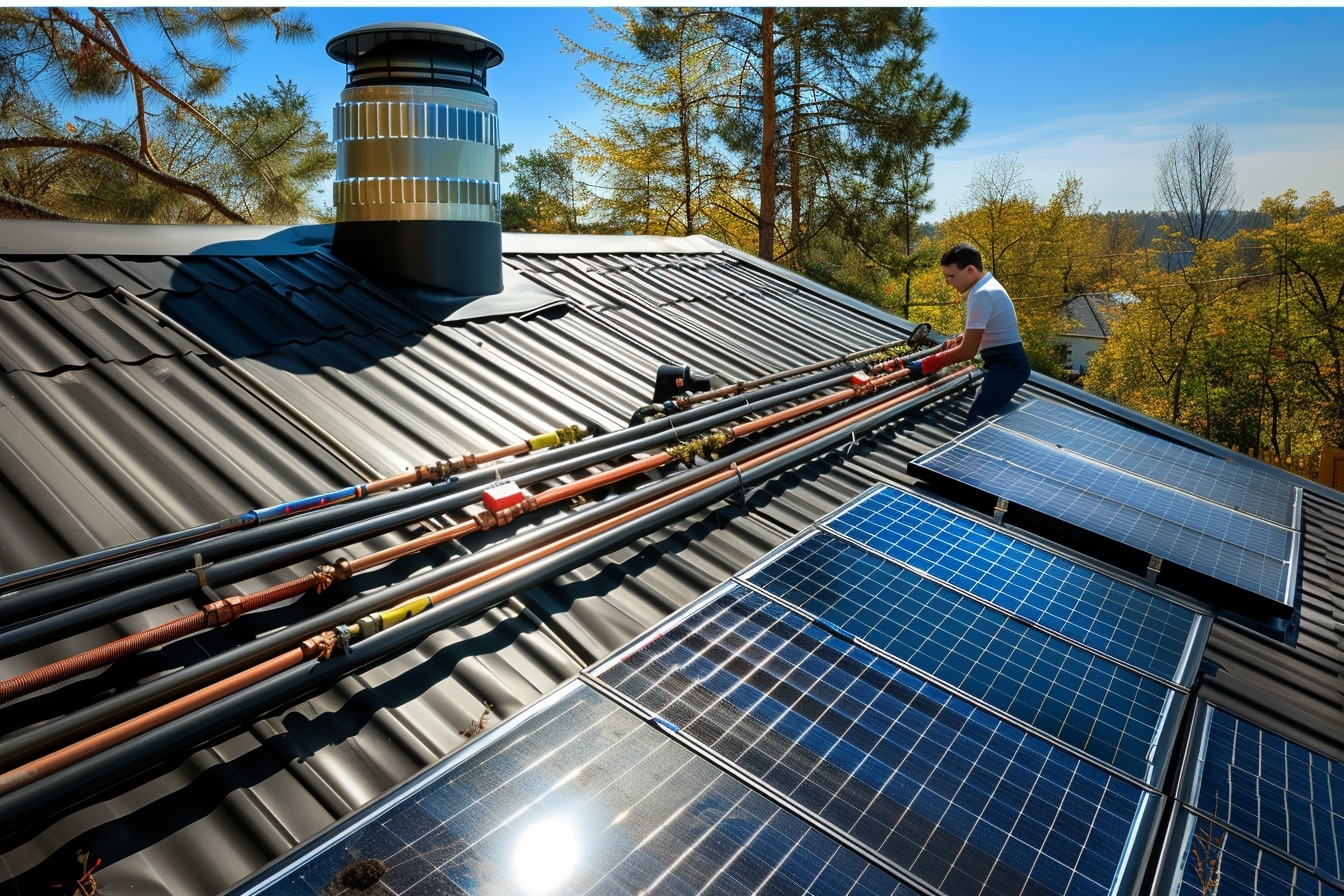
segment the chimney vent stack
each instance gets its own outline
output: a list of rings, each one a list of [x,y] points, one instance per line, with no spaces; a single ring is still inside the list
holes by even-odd
[[[337,218],[332,250],[359,268],[378,270],[464,295],[485,295],[502,291],[498,106],[486,91],[486,70],[502,62],[503,52],[492,42],[465,29],[424,22],[392,22],[355,29],[328,41],[327,54],[347,65],[347,83],[334,112],[333,135],[337,148],[337,172],[333,189]]]

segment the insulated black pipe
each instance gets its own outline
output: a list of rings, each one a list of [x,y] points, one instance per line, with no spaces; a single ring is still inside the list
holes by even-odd
[[[246,531],[222,521],[125,545],[0,578],[0,624],[71,606],[88,597],[130,587],[189,567],[196,552],[214,559],[227,558],[359,519],[366,519],[391,507],[406,506],[421,501],[432,502],[434,498],[411,487],[282,519]],[[612,451],[597,458],[603,461],[612,454],[628,453],[662,443],[678,427],[727,410],[725,404],[716,404],[696,413],[688,412],[603,436],[529,455],[455,477],[464,487],[471,488],[502,478],[511,478],[543,464],[550,470],[573,453],[585,462],[610,445]],[[777,390],[762,390],[731,404],[751,406],[751,399],[771,398],[773,394],[823,382],[829,377],[821,376]],[[143,555],[155,545],[165,548],[148,557]],[[16,586],[6,594],[2,588]]]
[[[937,386],[910,402],[896,404],[875,417],[864,418],[819,440],[807,440],[796,449],[582,542],[561,550],[546,559],[455,596],[425,612],[320,663],[306,663],[124,743],[0,797],[0,835],[9,836],[19,825],[37,823],[34,810],[102,785],[118,775],[209,739],[232,726],[300,699],[409,648],[434,631],[465,620],[521,591],[545,581],[758,481],[803,462],[818,453],[878,427],[910,410],[964,387],[960,378]],[[741,459],[729,456],[606,502],[576,511],[555,525],[545,526],[446,565],[433,575],[401,583],[328,612],[298,633],[291,629],[274,633],[198,665],[0,743],[0,763],[11,767],[62,743],[111,724],[253,664],[304,637],[413,596],[426,593],[470,570],[499,562],[501,554],[520,553],[654,500],[658,495],[684,488],[688,480],[729,468]],[[801,438],[797,431],[782,431],[754,445],[760,454]],[[847,413],[890,399],[881,392],[845,406]]]
[[[0,624],[75,605],[87,598],[138,584],[194,566],[193,557],[199,553],[211,560],[243,554],[378,514],[423,502],[432,503],[452,481],[429,484],[425,490],[406,489],[373,495],[359,501],[333,505],[266,524],[239,529],[222,529],[190,543],[179,543],[181,533],[162,536],[167,548],[147,556],[137,556],[78,571],[66,576],[15,589],[0,596]]]
[[[83,587],[68,582],[64,587],[54,585],[38,594],[33,600],[49,611],[55,603],[74,600],[83,593],[100,592],[146,580],[146,573],[119,566],[122,562],[154,552],[157,560],[164,549],[187,543],[211,545],[211,552],[251,550],[249,543],[238,550],[230,546],[220,550],[213,547],[215,538],[257,524],[247,518],[257,510],[239,516],[140,540],[41,566],[0,576],[0,624],[13,617],[29,615],[30,606],[14,598],[15,591],[116,564],[124,576],[111,582],[100,579]],[[481,474],[488,480],[503,470],[520,471],[569,453],[588,452],[592,445],[603,441],[605,437],[596,437],[584,443],[576,443],[508,460]],[[760,385],[800,372],[811,371],[821,365],[838,366],[901,343],[894,342],[872,349],[853,353],[753,381]],[[377,511],[371,504],[387,495],[372,495],[361,499],[359,511],[346,508],[347,515],[360,517]],[[617,446],[645,428],[641,425],[609,434],[604,440]],[[750,404],[752,398],[769,398],[773,389],[756,388],[729,398],[742,398],[742,403]],[[811,381],[822,382],[836,371],[822,371],[819,376],[779,385],[785,390]],[[673,421],[650,421],[647,433],[660,432],[675,428]],[[181,565],[175,554],[173,559],[146,565],[145,569],[156,568],[166,571]],[[701,409],[678,413],[677,421],[693,422]],[[268,523],[273,526],[293,520],[288,518]],[[406,496],[401,500],[413,500],[415,496]],[[407,488],[395,493],[404,496]]]
[[[444,490],[451,483],[434,483],[427,492],[406,489],[314,511],[255,529],[228,533],[209,540],[180,546],[153,556],[139,557],[67,578],[41,583],[0,597],[0,623],[20,618],[26,621],[0,632],[0,655],[8,655],[199,591],[199,577],[190,570],[198,553],[210,561],[208,581],[214,588],[276,569],[478,502],[481,488],[500,478],[513,478],[523,487],[607,460],[614,455],[632,453],[665,443],[669,432],[696,427],[706,430],[736,419],[749,411],[794,401],[847,380],[850,371],[829,371],[740,396],[567,447],[584,451],[578,458],[556,459],[550,450],[536,456],[536,464],[507,464],[458,476],[448,494]],[[398,509],[374,517],[386,504]],[[99,593],[108,596],[81,603],[84,598]]]

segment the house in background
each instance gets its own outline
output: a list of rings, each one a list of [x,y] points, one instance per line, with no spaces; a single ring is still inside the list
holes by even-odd
[[[928,346],[914,325],[711,240],[502,234],[489,222],[497,130],[484,79],[500,48],[460,29],[394,23],[332,40],[352,85],[338,112],[347,205],[340,225],[289,228],[0,223],[0,894],[159,893],[776,892],[977,893],[1339,893],[1344,886],[1344,580],[1344,496],[1035,374],[1007,414],[967,431],[962,422],[979,374],[971,367],[911,383],[899,360]],[[475,173],[361,171],[359,164],[434,164],[452,156]]]
[[[1065,367],[1075,373],[1086,374],[1089,356],[1110,337],[1110,323],[1114,316],[1128,300],[1109,293],[1086,293],[1074,296],[1065,302],[1059,313],[1065,327],[1051,342],[1063,352],[1062,359]]]

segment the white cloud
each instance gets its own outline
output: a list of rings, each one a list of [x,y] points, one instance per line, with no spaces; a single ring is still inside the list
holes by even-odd
[[[1344,197],[1344,165],[1339,164],[1344,140],[1344,122],[1318,109],[1291,107],[1281,96],[1219,94],[1182,98],[1127,112],[1080,112],[1077,116],[1059,115],[1024,128],[974,131],[959,144],[935,155],[934,180],[935,217],[940,218],[964,205],[966,187],[978,166],[999,155],[1017,155],[1040,200],[1047,198],[1067,171],[1081,178],[1086,203],[1097,202],[1102,211],[1152,208],[1157,157],[1168,144],[1184,135],[1195,121],[1207,121],[1225,127],[1234,145],[1234,161],[1245,208],[1257,207],[1261,199],[1295,188],[1302,199],[1327,189],[1338,198]]]

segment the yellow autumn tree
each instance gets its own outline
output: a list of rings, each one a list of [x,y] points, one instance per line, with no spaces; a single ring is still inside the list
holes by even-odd
[[[1190,257],[1184,235],[1170,232],[1142,254],[1145,269],[1129,286],[1136,298],[1112,324],[1110,340],[1092,356],[1085,387],[1093,392],[1217,442],[1272,459],[1313,453],[1326,444],[1339,445],[1344,429],[1344,216],[1327,193],[1299,206],[1294,191],[1261,204],[1273,226],[1199,243]]]
[[[1060,312],[1067,299],[1080,293],[1111,290],[1115,278],[1110,239],[1113,234],[1105,218],[1084,205],[1081,179],[1068,174],[1062,177],[1054,194],[1044,203],[1039,202],[1016,156],[1000,156],[978,167],[969,183],[966,208],[938,226],[933,240],[942,250],[962,241],[975,245],[982,253],[986,270],[992,271],[1013,297],[1023,341],[1033,368],[1056,376],[1063,371],[1051,341],[1066,327]],[[915,307],[940,320],[942,332],[958,332],[964,324],[964,314],[935,264],[931,272],[917,279],[915,292],[921,299]]]

